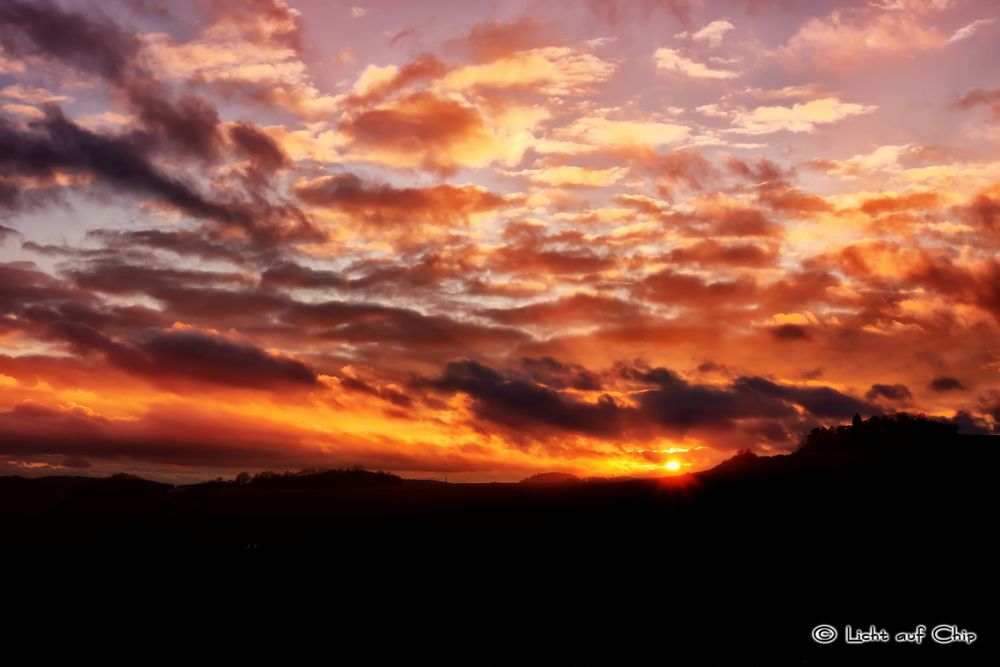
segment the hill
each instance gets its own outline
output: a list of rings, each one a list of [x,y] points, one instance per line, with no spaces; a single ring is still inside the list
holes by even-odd
[[[260,483],[203,485],[183,491],[135,480],[0,479],[0,520],[4,523],[1,571],[18,574],[7,588],[10,632],[28,632],[38,617],[67,637],[113,623],[118,631],[169,647],[161,632],[182,620],[186,627],[211,629],[213,641],[254,653],[335,646],[337,658],[354,663],[632,664],[663,660],[672,664],[995,664],[998,643],[986,601],[1000,593],[991,540],[998,503],[997,468],[1000,452],[995,440],[941,432],[911,438],[900,435],[919,424],[898,420],[859,423],[806,438],[797,452],[773,458],[741,452],[713,470],[657,480],[507,484],[405,484],[371,473],[265,476]],[[820,623],[906,630],[920,624],[953,623],[980,633],[973,646],[818,645],[810,630]],[[84,601],[109,598],[130,601],[109,616],[89,615]]]

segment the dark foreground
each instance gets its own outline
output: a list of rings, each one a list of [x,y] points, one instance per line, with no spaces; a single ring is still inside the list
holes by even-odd
[[[179,490],[138,480],[0,479],[4,624],[8,644],[73,655],[130,659],[169,656],[187,661],[275,657],[286,663],[321,661],[330,664],[703,664],[707,665],[822,664],[998,664],[996,513],[998,448],[990,438],[955,438],[947,442],[838,451],[820,451],[767,460],[744,456],[708,473],[663,480],[530,485],[407,484],[377,488],[321,489],[258,488],[213,485]],[[946,624],[977,633],[974,643],[845,645],[842,632],[845,625],[898,632]],[[842,635],[831,645],[816,644],[810,634],[818,624],[832,624]]]

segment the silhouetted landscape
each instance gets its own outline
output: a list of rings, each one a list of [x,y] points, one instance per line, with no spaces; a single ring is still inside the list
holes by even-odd
[[[845,664],[868,660],[978,664],[997,648],[987,609],[998,582],[993,544],[1000,451],[993,436],[960,435],[955,425],[902,415],[853,421],[853,425],[813,430],[789,456],[762,457],[744,450],[710,471],[668,478],[582,481],[562,474],[539,476],[519,484],[448,484],[356,469],[241,475],[236,478],[177,487],[119,474],[111,478],[57,477],[0,479],[0,508],[4,524],[3,567],[11,582],[8,609],[17,608],[21,625],[41,614],[47,627],[74,634],[95,625],[156,642],[179,626],[226,639],[241,650],[275,649],[289,642],[304,650],[332,642],[355,661],[408,664],[417,660],[518,663],[527,654],[541,664],[605,664],[662,658],[663,664],[718,664],[740,655],[747,664]],[[979,634],[975,645],[817,645],[809,633],[820,624],[887,627],[894,632],[941,623],[956,624]],[[121,604],[110,616],[88,617],[86,610],[93,596],[120,596]]]

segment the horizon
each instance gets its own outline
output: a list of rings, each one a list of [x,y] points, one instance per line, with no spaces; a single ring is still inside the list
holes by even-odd
[[[984,0],[783,3],[595,0],[491,3],[299,0],[115,2],[65,0],[0,4],[0,475],[133,475],[178,484],[257,471],[360,466],[413,479],[510,483],[549,471],[588,477],[665,477],[707,470],[747,448],[765,457],[793,452],[806,433],[862,417],[916,412],[955,423],[963,433],[1000,435],[1000,89],[996,6]]]

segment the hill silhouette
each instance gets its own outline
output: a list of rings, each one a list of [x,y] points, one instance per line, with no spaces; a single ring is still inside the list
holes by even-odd
[[[536,474],[521,480],[519,484],[530,484],[537,485],[556,484],[577,483],[582,480],[575,475],[557,472],[547,472]]]
[[[181,487],[128,478],[0,478],[0,515],[4,537],[0,568],[10,574],[7,601],[10,633],[25,633],[41,627],[81,639],[112,625],[123,635],[171,648],[163,633],[181,623],[188,633],[227,647],[226,657],[323,649],[350,663],[575,664],[922,664],[995,664],[998,640],[986,602],[1000,592],[992,542],[998,497],[997,474],[1000,452],[995,437],[959,435],[948,423],[897,414],[808,433],[795,453],[770,457],[743,450],[712,470],[662,479],[512,484],[409,483],[389,474],[352,470],[273,474]],[[974,645],[818,645],[809,633],[819,623],[905,630],[920,624],[954,623],[980,633]],[[107,615],[87,613],[96,599],[129,600]]]

